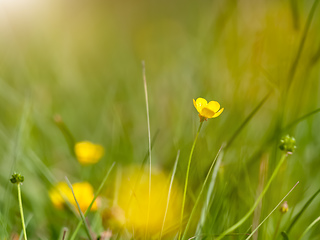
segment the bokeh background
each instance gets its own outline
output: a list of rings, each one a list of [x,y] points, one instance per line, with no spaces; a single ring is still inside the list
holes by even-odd
[[[13,171],[20,172],[25,176],[22,193],[26,218],[33,215],[28,227],[29,239],[57,239],[63,226],[73,230],[78,220],[69,212],[55,209],[49,198],[48,191],[52,187],[45,169],[58,181],[63,181],[66,175],[72,182],[87,181],[97,188],[111,164],[116,161],[116,166],[103,192],[106,208],[121,194],[119,180],[130,169],[139,168],[148,151],[147,122],[141,60],[145,61],[150,111],[151,135],[154,139],[152,158],[154,171],[165,176],[158,179],[169,179],[179,149],[180,157],[175,180],[178,201],[182,191],[189,153],[200,121],[191,100],[200,97],[217,101],[226,109],[220,117],[205,122],[198,140],[191,166],[186,215],[188,215],[216,153],[223,143],[233,139],[224,155],[217,179],[210,216],[204,228],[206,233],[212,236],[218,234],[241,218],[255,201],[260,177],[268,179],[280,157],[278,142],[282,135],[289,133],[297,139],[297,149],[281,169],[262,202],[260,221],[264,218],[297,181],[301,182],[287,199],[290,211],[282,220],[280,230],[284,229],[294,215],[320,186],[319,164],[320,158],[320,114],[315,113],[283,131],[286,126],[320,107],[319,81],[320,73],[320,7],[316,8],[308,32],[304,32],[313,1],[282,0],[278,1],[225,0],[188,2],[184,1],[78,1],[0,0],[0,210],[0,239],[10,239],[11,234],[20,232],[21,226],[15,188],[8,182]],[[70,152],[65,138],[52,119],[58,113],[77,141],[88,140],[102,145],[106,151],[103,159],[95,165],[82,167]],[[319,197],[309,207],[292,230],[291,235],[295,240],[319,214]],[[280,214],[277,210],[260,229],[258,239],[272,239]],[[249,115],[267,95],[267,99],[234,139],[232,137]],[[100,212],[89,216],[98,232],[103,230]],[[235,232],[246,233],[253,222],[252,217]],[[308,235],[308,239],[320,239],[319,227],[315,227]],[[189,236],[193,236],[200,212],[192,220]],[[299,55],[299,46],[304,35],[305,41]],[[243,234],[229,239],[243,239]],[[262,162],[265,169],[259,171]],[[178,210],[176,220],[181,218]]]

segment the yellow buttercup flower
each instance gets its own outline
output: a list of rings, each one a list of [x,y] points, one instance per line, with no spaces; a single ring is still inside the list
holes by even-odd
[[[195,107],[199,113],[200,120],[201,122],[208,119],[209,118],[215,118],[217,117],[223,112],[224,108],[221,108],[220,110],[220,105],[218,102],[214,101],[210,101],[209,103],[203,98],[197,98],[197,100],[194,100],[193,98],[193,103]]]
[[[56,188],[51,189],[49,193],[49,196],[53,204],[56,208],[62,209],[65,205],[66,201],[70,202],[77,209],[77,205],[75,201],[71,190],[68,185],[64,182],[60,182],[54,187]],[[78,182],[80,183],[75,183],[72,185],[74,193],[79,204],[80,208],[83,212],[85,212],[89,206],[91,202],[94,197],[94,193],[93,188],[88,182]],[[92,212],[93,211],[97,210],[97,201],[95,201],[91,208]]]
[[[78,160],[81,164],[92,164],[96,163],[100,160],[104,153],[104,150],[102,146],[97,144],[94,144],[88,141],[83,141],[75,144],[75,148],[74,148],[76,156]]]

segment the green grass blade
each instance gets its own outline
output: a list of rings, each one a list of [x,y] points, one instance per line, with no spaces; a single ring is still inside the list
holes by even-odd
[[[213,164],[215,164],[211,178],[211,179],[207,193],[206,200],[201,210],[200,220],[197,226],[196,235],[196,236],[201,235],[201,232],[202,228],[204,225],[207,218],[207,215],[210,208],[210,202],[212,201],[213,193],[214,188],[216,179],[224,153],[222,150],[225,146],[225,144],[223,144],[219,150],[213,162]],[[210,171],[209,169],[209,171],[208,174]],[[215,163],[216,161],[216,165]]]
[[[282,132],[284,132],[288,130],[296,125],[307,118],[319,112],[320,112],[320,108],[319,108],[315,110],[310,112],[295,120],[291,123],[286,126]]]
[[[188,230],[190,226],[191,220],[193,220],[193,216],[199,203],[205,188],[206,184],[208,181],[210,176],[213,169],[216,170],[213,174],[211,180],[212,178],[210,185],[213,185],[209,187],[205,204],[203,208],[204,210],[204,214],[206,214],[207,210],[206,208],[209,204],[210,198],[213,191],[213,189],[217,173],[218,170],[223,156],[223,150],[221,154],[221,150],[224,148],[224,143],[219,150],[211,165],[204,181],[201,188],[200,192],[197,197],[196,201],[193,207],[184,231],[182,238],[183,239],[185,238]],[[217,161],[217,164],[214,163],[216,163]]]
[[[174,178],[176,171],[179,158],[180,154],[180,150],[178,150],[178,151],[175,162],[171,178],[169,188],[168,194],[166,207],[165,214],[163,220],[162,226],[159,239],[163,238],[162,237],[163,232],[166,218],[169,205],[170,198],[171,192],[172,187]]]
[[[251,208],[244,217],[242,217],[239,221],[229,228],[222,233],[216,240],[221,240],[222,238],[236,229],[244,223],[254,211],[263,197],[267,191],[272,182],[279,170],[282,164],[285,160],[287,158],[288,154],[283,154],[278,164],[272,174],[270,178],[262,192],[256,200]]]
[[[308,32],[309,29],[314,15],[315,10],[319,2],[319,0],[315,0],[309,13],[308,16],[304,29],[303,34],[300,41],[299,46],[296,57],[295,58],[290,69],[288,76],[288,84],[287,91],[288,91],[293,81],[296,71],[298,63],[299,63],[300,57],[302,53]]]
[[[102,189],[106,182],[106,181],[110,174],[112,170],[115,165],[115,162],[113,162],[113,163],[109,169],[107,173],[101,183],[97,191],[94,196],[94,197],[86,211],[85,210],[84,217],[86,217],[88,213],[89,213],[92,206],[94,202],[100,193]],[[82,224],[82,221],[80,220],[75,230],[70,238],[70,240],[74,240],[78,232],[79,231]]]
[[[320,221],[320,216],[314,220],[305,230],[302,234],[300,238],[299,239],[299,240],[303,239],[304,235],[317,223]]]
[[[249,240],[253,235],[260,227],[271,215],[276,209],[278,209],[280,205],[286,198],[294,189],[299,183],[299,180],[293,187],[285,196],[276,206],[267,216],[260,224],[256,227],[246,239],[247,240]]]
[[[146,77],[145,64],[144,60],[143,62],[142,60],[143,79],[144,87],[145,98],[146,106],[147,119],[148,137],[148,143],[149,163],[149,180],[148,199],[148,204],[147,217],[145,234],[145,238],[146,238],[148,230],[150,210],[151,198],[151,178],[152,164],[151,145],[151,135],[150,118],[149,109],[148,94]]]
[[[79,204],[74,193],[74,191],[72,185],[68,179],[69,178],[65,177],[67,183],[72,192],[73,196],[78,208],[79,213],[81,217],[83,224],[84,224],[87,235],[90,240],[93,240],[92,236],[91,236],[89,228],[84,216],[83,212],[82,212]]]
[[[232,144],[235,139],[252,118],[258,111],[263,105],[269,97],[272,91],[270,91],[260,102],[252,111],[242,123],[239,127],[234,133],[230,139],[227,143],[226,148],[227,148]]]
[[[320,189],[316,191],[309,199],[300,211],[294,218],[289,226],[286,231],[287,234],[289,234],[292,228],[304,212],[314,199],[320,192]]]

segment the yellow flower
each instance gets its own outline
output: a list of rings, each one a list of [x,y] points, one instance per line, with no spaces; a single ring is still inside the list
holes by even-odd
[[[199,113],[200,120],[201,122],[208,119],[209,118],[215,118],[217,117],[223,112],[224,108],[221,108],[220,110],[220,105],[218,102],[214,101],[210,101],[209,103],[203,98],[199,98],[196,100],[193,99],[193,103],[195,107]]]
[[[75,144],[75,148],[74,148],[76,156],[78,160],[81,164],[93,164],[98,162],[101,158],[103,156],[104,150],[102,146],[97,144],[94,144],[88,141],[83,141]]]
[[[60,182],[54,187],[56,188],[51,189],[49,193],[49,196],[53,204],[56,208],[62,209],[65,205],[66,201],[70,202],[77,209],[77,205],[75,201],[71,190],[65,182]],[[94,197],[93,188],[88,182],[79,182],[81,183],[76,183],[72,185],[76,198],[83,213],[84,212],[85,212],[89,206],[91,202]],[[95,201],[91,208],[92,212],[93,211],[97,210],[97,201]]]

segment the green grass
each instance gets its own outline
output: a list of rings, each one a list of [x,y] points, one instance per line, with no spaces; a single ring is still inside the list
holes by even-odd
[[[88,239],[85,228],[76,208],[68,202],[63,209],[56,209],[49,197],[49,191],[66,177],[73,183],[86,181],[90,183],[99,202],[98,211],[88,211],[83,214],[93,238],[112,232],[112,239],[248,239],[273,239],[277,230],[276,239],[319,239],[319,203],[320,101],[320,32],[320,9],[318,1],[204,1],[191,3],[182,1],[93,1],[89,2],[49,1],[27,0],[29,5],[15,4],[11,1],[2,0],[0,6],[0,239],[12,239],[15,235],[23,239],[19,206],[16,189],[9,180],[13,172],[21,173],[25,179],[20,189],[28,239],[62,239],[66,232],[65,239]],[[199,97],[218,101],[225,110],[219,117],[204,122],[194,147],[186,188],[185,183],[190,153],[199,125],[198,114],[191,101]],[[82,166],[75,158],[73,144],[84,139],[104,146],[105,154],[95,165]],[[281,137],[289,134],[295,137],[297,150],[279,165],[282,154],[278,147]],[[282,216],[275,207],[299,180],[299,184],[286,198],[290,210]],[[134,212],[141,214],[142,224],[128,217]],[[155,200],[159,207],[153,208]],[[144,59],[145,67],[140,66]]]

